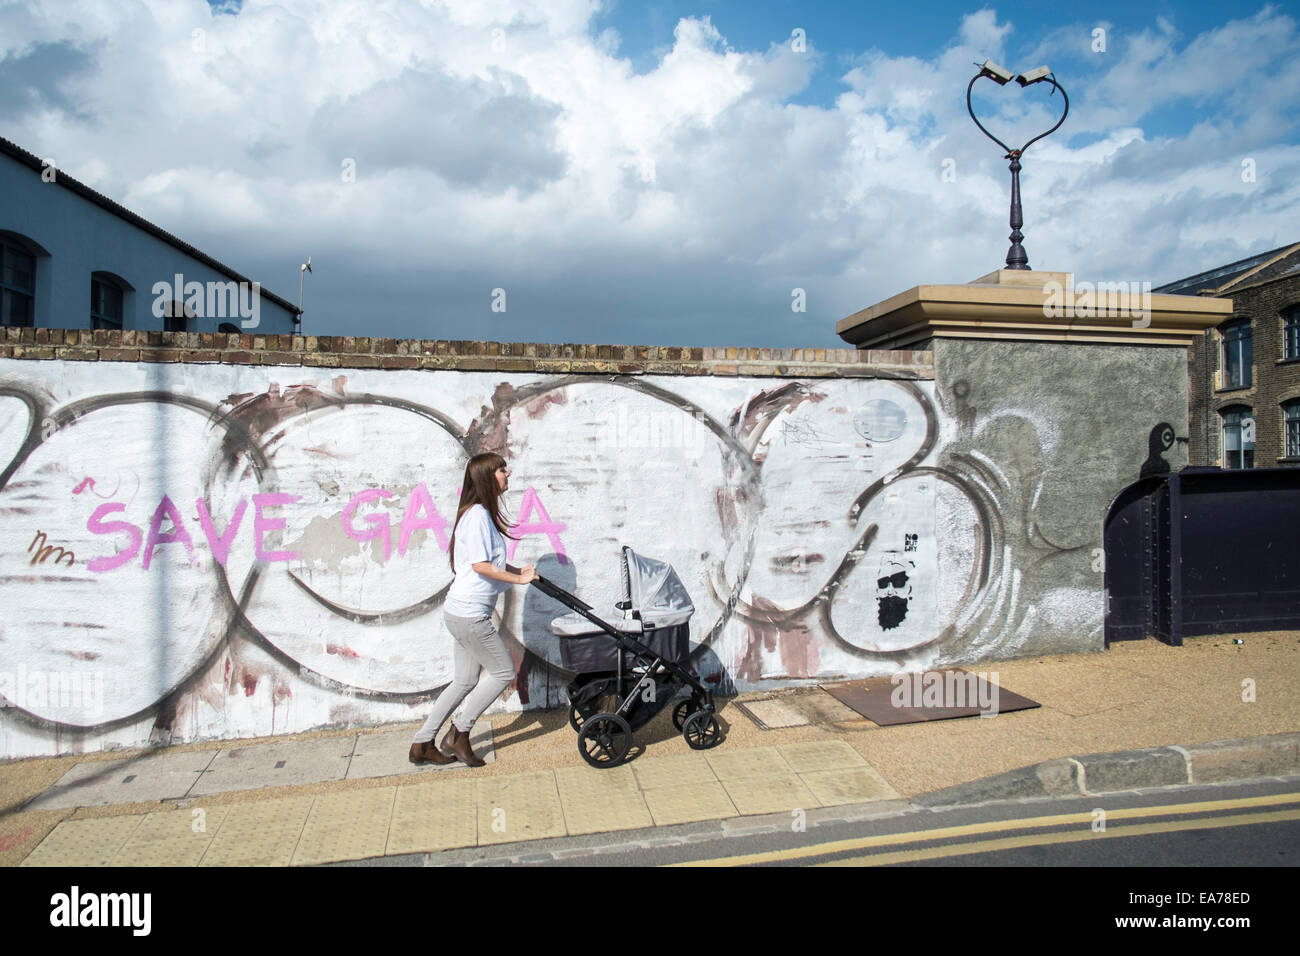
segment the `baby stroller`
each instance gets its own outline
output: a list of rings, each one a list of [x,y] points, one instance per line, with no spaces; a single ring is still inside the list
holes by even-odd
[[[535,578],[532,585],[576,612],[555,619],[550,627],[560,639],[561,665],[577,674],[568,687],[571,726],[578,732],[579,752],[592,767],[609,768],[621,764],[630,752],[634,732],[654,718],[684,685],[691,688],[691,696],[674,707],[673,722],[692,749],[709,749],[721,741],[721,729],[716,717],[711,691],[689,670],[689,620],[695,610],[683,585],[669,564],[635,554],[626,545],[622,550],[623,599],[615,605],[614,625],[594,615],[592,607],[544,578]]]

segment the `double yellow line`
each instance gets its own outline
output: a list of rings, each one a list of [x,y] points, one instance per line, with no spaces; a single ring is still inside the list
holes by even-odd
[[[990,822],[829,842],[790,849],[678,863],[673,866],[741,866],[768,863],[787,863],[861,850],[876,851],[887,847],[1049,827],[1072,827],[1051,832],[883,852],[873,852],[817,864],[828,866],[875,866],[928,860],[1041,845],[1081,842],[1115,836],[1130,836],[1300,820],[1300,808],[1260,813],[1257,808],[1300,803],[1300,792],[1267,796],[1125,809],[1104,810],[1105,829],[1092,830],[1094,817],[1091,811]],[[1110,821],[1243,810],[1252,812],[1111,827]]]

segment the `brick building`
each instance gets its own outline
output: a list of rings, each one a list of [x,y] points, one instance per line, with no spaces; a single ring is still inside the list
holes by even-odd
[[[1201,337],[1189,354],[1189,461],[1191,465],[1218,465],[1226,468],[1300,466],[1300,242],[1157,287],[1154,292],[1232,298],[1234,316]]]

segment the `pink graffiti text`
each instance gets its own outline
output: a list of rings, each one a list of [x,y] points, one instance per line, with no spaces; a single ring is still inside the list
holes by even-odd
[[[93,557],[86,562],[92,572],[107,572],[125,565],[141,553],[141,567],[147,571],[152,564],[155,550],[165,544],[178,543],[185,547],[190,565],[198,567],[198,557],[194,543],[181,514],[168,495],[164,495],[150,520],[147,535],[136,525],[128,521],[106,521],[105,517],[127,510],[121,502],[110,502],[97,506],[87,521],[87,530],[96,535],[127,535],[127,544],[113,555]],[[286,519],[265,515],[265,509],[288,505],[299,500],[298,496],[283,494],[253,494],[252,499],[254,513],[253,526],[254,547],[257,560],[264,563],[295,560],[299,553],[291,551],[267,551],[264,546],[265,535],[269,532],[285,530]],[[206,499],[196,499],[199,524],[215,561],[224,568],[249,502],[241,498],[230,521],[223,532],[218,532]],[[164,530],[164,520],[170,525],[170,530]]]

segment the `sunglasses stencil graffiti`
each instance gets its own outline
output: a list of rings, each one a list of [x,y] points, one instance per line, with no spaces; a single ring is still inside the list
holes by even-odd
[[[520,540],[509,542],[510,561],[527,562],[598,608],[618,601],[617,555],[623,543],[675,565],[698,610],[692,621],[693,662],[703,678],[724,691],[830,678],[885,675],[951,663],[1017,646],[1029,618],[1051,619],[1057,584],[1027,584],[1025,576],[1079,549],[1019,540],[1011,514],[1033,514],[1034,492],[998,445],[1008,413],[943,412],[934,382],[899,376],[808,379],[695,376],[604,376],[357,370],[330,378],[303,368],[0,361],[0,673],[54,673],[96,682],[93,715],[3,695],[0,754],[12,756],[206,738],[231,738],[416,719],[452,676],[451,644],[440,618],[451,576],[446,552],[465,462],[481,450],[504,454],[514,477],[505,501]],[[568,679],[548,622],[563,610],[535,589],[514,588],[500,606],[502,632],[521,671],[498,706],[510,709],[561,704]],[[54,552],[33,565],[33,535]],[[1060,624],[1078,634],[1078,614]]]

